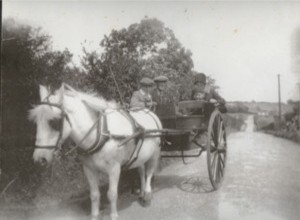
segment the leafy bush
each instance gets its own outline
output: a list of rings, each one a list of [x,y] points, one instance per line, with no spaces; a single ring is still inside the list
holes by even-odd
[[[228,112],[229,113],[247,113],[249,112],[249,108],[245,105],[242,103],[239,102],[235,103],[230,103],[226,105]]]
[[[254,122],[256,126],[256,129],[259,130],[270,130],[274,129],[274,117],[272,116],[263,116],[255,115],[254,118]]]
[[[247,117],[247,115],[241,114],[229,114],[229,113],[224,115],[224,121],[229,132],[235,131],[239,131],[242,130],[245,125],[245,120]]]

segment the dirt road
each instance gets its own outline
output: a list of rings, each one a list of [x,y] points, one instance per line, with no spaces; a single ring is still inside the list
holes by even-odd
[[[217,191],[212,192],[207,173],[205,152],[200,158],[188,159],[189,165],[185,165],[179,160],[159,173],[156,177],[154,183],[154,196],[151,206],[146,208],[140,206],[135,197],[129,193],[121,195],[118,202],[120,219],[136,220],[161,219],[168,220],[187,219],[223,220],[242,219],[251,220],[270,219],[274,220],[299,219],[300,213],[300,146],[290,141],[259,133],[253,132],[253,118],[249,117],[246,128],[245,132],[234,133],[228,137],[228,156],[226,174],[222,187]],[[81,210],[78,204],[35,215],[34,219],[87,219],[88,212]],[[108,219],[108,207],[103,210],[104,219]]]
[[[300,213],[300,146],[292,142],[286,140],[263,134],[254,132],[253,119],[251,116],[247,122],[247,128],[245,132],[232,134],[229,138],[228,143],[229,148],[226,175],[225,179],[221,188],[217,191],[213,192],[208,192],[211,188],[208,181],[205,154],[201,158],[186,166],[181,163],[174,164],[161,172],[155,180],[154,189],[154,197],[151,208],[143,208],[136,202],[125,205],[126,200],[121,199],[120,204],[120,216],[124,219],[196,219],[227,220],[238,219],[270,219],[274,220],[293,219],[299,219]]]

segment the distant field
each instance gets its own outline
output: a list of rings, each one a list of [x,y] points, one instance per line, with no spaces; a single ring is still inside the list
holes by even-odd
[[[230,106],[240,105],[245,106],[248,108],[248,112],[251,113],[255,113],[266,112],[270,114],[274,115],[278,114],[278,103],[264,102],[228,102],[227,105]],[[290,105],[283,103],[281,105],[282,114],[284,114],[288,112],[292,112],[293,111],[293,107]]]

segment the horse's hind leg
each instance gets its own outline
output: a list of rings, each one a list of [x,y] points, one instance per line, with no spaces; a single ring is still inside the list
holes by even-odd
[[[110,169],[109,174],[109,187],[107,195],[110,202],[111,209],[111,213],[110,215],[112,220],[114,220],[118,218],[117,209],[118,188],[118,186],[120,175],[120,165],[116,164]]]
[[[145,187],[145,168],[144,164],[139,167],[138,168],[139,173],[140,177],[140,185],[141,183],[140,188],[140,197],[144,197]]]
[[[152,192],[151,181],[154,173],[157,167],[159,157],[159,153],[157,154],[155,154],[147,163],[146,161],[145,168],[145,183],[144,204],[145,206],[149,206],[151,203],[152,196]]]
[[[83,168],[85,174],[87,178],[90,188],[91,209],[91,214],[92,220],[97,220],[99,217],[100,211],[99,213],[100,199],[100,191],[98,185],[98,181],[99,181],[97,173],[93,171],[88,167],[84,165]]]

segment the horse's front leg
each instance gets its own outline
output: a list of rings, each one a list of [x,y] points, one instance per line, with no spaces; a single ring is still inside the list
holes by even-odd
[[[96,172],[92,170],[88,167],[84,165],[83,168],[83,169],[88,181],[90,189],[91,208],[91,214],[92,220],[98,220],[100,217],[99,213],[100,214],[99,210],[100,204],[100,191],[98,185],[99,178]]]
[[[111,209],[111,213],[110,215],[112,220],[114,220],[118,218],[117,209],[118,190],[118,185],[120,176],[120,172],[121,168],[120,169],[120,164],[115,164],[111,169],[108,175],[109,175],[109,187],[107,195],[110,202]]]

